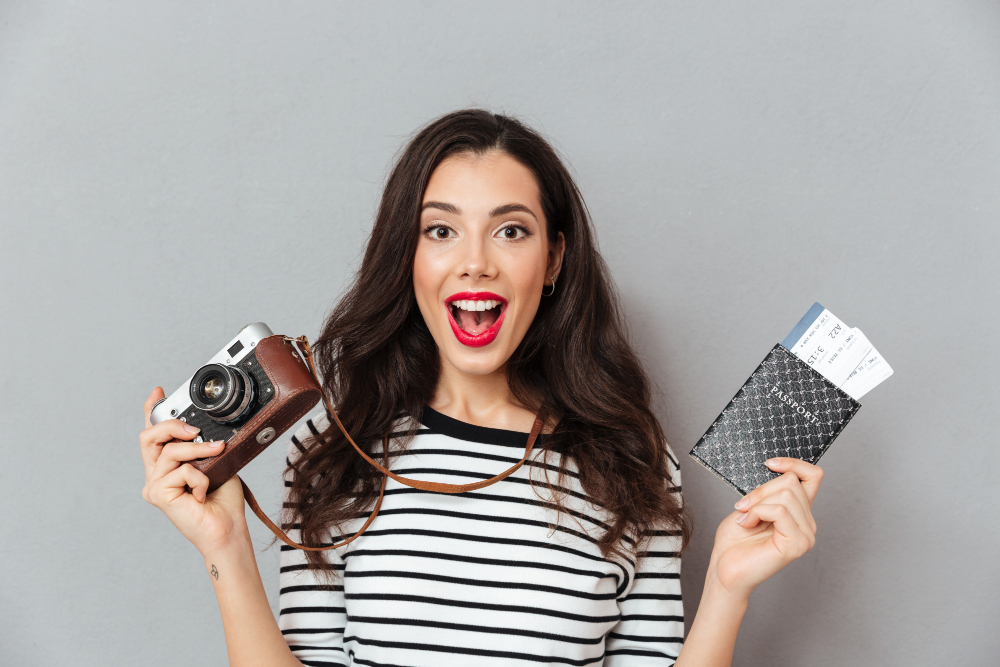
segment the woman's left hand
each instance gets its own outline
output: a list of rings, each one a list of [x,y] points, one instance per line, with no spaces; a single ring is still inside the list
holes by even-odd
[[[747,598],[758,585],[810,550],[814,546],[817,527],[810,509],[818,491],[823,474],[822,468],[795,458],[769,459],[768,468],[782,475],[753,490],[737,503],[737,511],[729,515],[718,528],[708,574],[715,577],[720,585],[731,594]]]

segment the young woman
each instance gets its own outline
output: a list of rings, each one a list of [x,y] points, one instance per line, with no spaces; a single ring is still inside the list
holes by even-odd
[[[389,479],[378,517],[360,538],[333,551],[305,552],[282,546],[280,618],[275,622],[259,576],[236,477],[207,496],[208,479],[185,461],[216,454],[222,443],[193,443],[197,429],[173,419],[149,428],[149,407],[164,394],[157,387],[146,402],[147,428],[139,435],[147,480],[143,492],[200,551],[219,600],[231,665],[608,665],[729,666],[740,621],[753,588],[813,547],[816,525],[809,510],[822,478],[820,468],[796,459],[772,459],[769,467],[783,474],[745,497],[718,528],[699,609],[686,640],[680,591],[680,557],[690,534],[681,503],[678,465],[649,406],[650,386],[628,341],[619,304],[596,246],[584,202],[565,167],[544,139],[516,120],[476,109],[446,115],[421,130],[403,151],[388,180],[358,277],[330,316],[315,347],[322,376],[348,433],[377,461],[387,441],[393,473],[426,481],[465,483],[488,479],[520,460],[536,415],[545,426],[526,465],[496,485],[460,495],[418,491]],[[292,538],[313,546],[334,544],[356,532],[372,510],[383,475],[358,456],[323,411],[292,436],[286,481],[286,526]]]

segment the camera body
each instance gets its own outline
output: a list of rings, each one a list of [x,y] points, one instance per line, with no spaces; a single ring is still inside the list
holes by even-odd
[[[225,346],[173,393],[155,404],[150,415],[152,425],[174,417],[202,429],[196,441],[220,440],[225,442],[223,452],[216,456],[190,462],[209,477],[211,492],[235,474],[313,408],[322,397],[322,390],[291,338],[273,334],[266,324],[259,322],[246,326]]]

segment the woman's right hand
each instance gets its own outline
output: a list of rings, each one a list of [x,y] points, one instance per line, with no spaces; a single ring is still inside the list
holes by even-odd
[[[215,455],[222,451],[223,442],[190,443],[198,434],[198,429],[177,419],[167,420],[151,426],[150,415],[153,404],[164,396],[163,389],[157,386],[144,404],[146,428],[139,435],[141,453],[145,469],[145,483],[142,494],[146,501],[159,508],[180,531],[204,555],[231,546],[236,540],[248,540],[248,529],[245,516],[242,486],[235,475],[208,496],[207,491],[209,484],[209,477],[187,462]]]

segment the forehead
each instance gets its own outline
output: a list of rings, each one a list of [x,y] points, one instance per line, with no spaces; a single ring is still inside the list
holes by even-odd
[[[526,205],[540,214],[541,210],[539,189],[536,179],[529,169],[509,155],[498,150],[480,155],[465,153],[452,156],[442,161],[433,172],[424,193],[423,202],[440,201],[454,204],[464,211],[494,207],[498,204],[519,203]]]

